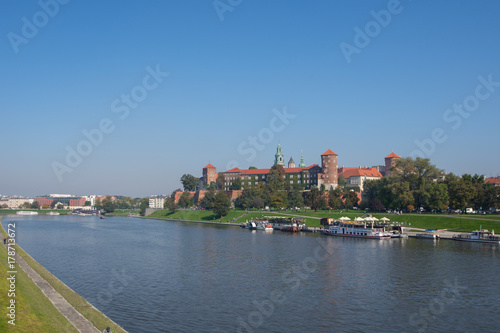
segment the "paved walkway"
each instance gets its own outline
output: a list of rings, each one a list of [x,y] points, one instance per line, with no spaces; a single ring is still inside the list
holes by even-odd
[[[26,273],[45,295],[53,304],[56,308],[70,323],[74,325],[77,330],[84,333],[91,332],[100,332],[91,322],[84,317],[55,290],[51,285],[29,266],[27,262],[16,253],[15,258],[18,266]]]

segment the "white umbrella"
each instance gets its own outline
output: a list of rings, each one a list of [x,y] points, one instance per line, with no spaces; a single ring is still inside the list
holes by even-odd
[[[379,220],[384,221],[389,221],[391,220],[386,217],[384,217]]]
[[[374,218],[369,216],[369,217],[364,218],[364,221],[374,221]]]
[[[374,220],[372,221],[379,221],[379,219],[375,217],[371,218]]]
[[[361,222],[366,220],[361,217],[356,217],[355,220],[357,222]]]

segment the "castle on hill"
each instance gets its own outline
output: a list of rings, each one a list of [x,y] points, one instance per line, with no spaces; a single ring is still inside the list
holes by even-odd
[[[278,144],[273,165],[279,165],[283,166],[285,173],[285,181],[291,185],[298,185],[305,190],[307,190],[314,186],[320,188],[324,185],[325,190],[335,189],[338,185],[338,180],[340,176],[344,178],[346,187],[359,187],[362,192],[365,180],[378,179],[390,175],[390,170],[400,158],[397,154],[392,153],[385,157],[385,166],[361,167],[338,167],[338,154],[329,149],[319,156],[321,165],[315,164],[306,167],[302,154],[298,168],[291,156],[286,166],[281,144]],[[234,168],[223,172],[225,189],[229,189],[235,180],[241,179],[242,187],[242,191],[246,187],[265,182],[268,175],[271,169],[244,169]],[[206,188],[213,182],[217,180],[218,174],[215,166],[210,163],[203,168],[203,175],[200,179],[200,188]]]

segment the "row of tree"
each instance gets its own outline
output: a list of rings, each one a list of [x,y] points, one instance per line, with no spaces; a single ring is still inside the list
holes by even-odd
[[[395,166],[391,170],[391,176],[376,180],[367,181],[364,186],[364,196],[363,206],[376,210],[393,209],[409,210],[422,209],[429,211],[452,210],[463,210],[468,207],[485,210],[500,208],[500,187],[485,183],[482,175],[473,175],[465,174],[460,177],[452,173],[445,175],[444,171],[431,164],[429,159],[415,158],[403,158],[397,161]]]
[[[213,211],[216,216],[223,216],[227,215],[231,208],[231,202],[229,198],[225,192],[221,190],[217,191],[214,189],[210,189],[206,192],[204,197],[196,203],[194,197],[188,191],[184,191],[176,203],[175,198],[177,192],[182,191],[178,189],[165,199],[164,208],[170,210],[168,211],[174,212],[180,208],[189,208],[195,206],[197,206],[204,209]]]

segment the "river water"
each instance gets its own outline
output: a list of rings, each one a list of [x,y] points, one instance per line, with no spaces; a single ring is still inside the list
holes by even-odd
[[[96,217],[62,216],[9,216],[1,223],[15,223],[17,243],[53,274],[124,328],[130,332],[500,332],[500,249],[498,245],[411,239],[371,240],[330,237],[319,234],[250,231],[235,227],[129,218],[111,217],[101,220]]]

